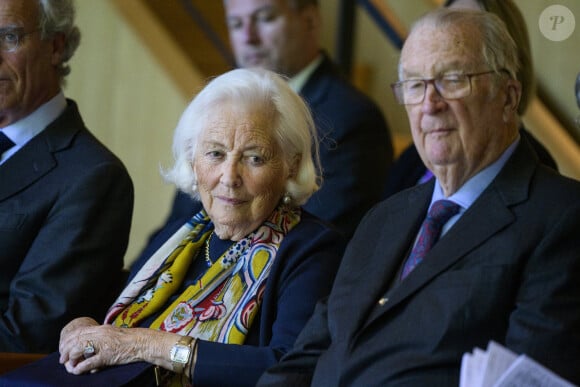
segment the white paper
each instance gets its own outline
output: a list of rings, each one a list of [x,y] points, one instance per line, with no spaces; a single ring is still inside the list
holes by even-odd
[[[575,387],[573,385],[526,355],[517,355],[494,341],[490,341],[486,350],[475,348],[472,353],[465,353],[462,358],[459,387]]]
[[[565,380],[525,355],[521,355],[512,364],[509,368],[497,382],[493,387],[532,387],[536,386],[540,387],[573,387],[574,385]]]
[[[488,345],[487,351],[488,355],[485,367],[483,371],[481,386],[493,386],[495,383],[517,358],[516,354],[504,347],[493,341],[491,341]]]

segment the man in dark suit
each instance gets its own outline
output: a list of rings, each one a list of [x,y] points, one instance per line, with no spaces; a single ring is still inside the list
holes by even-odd
[[[312,196],[303,208],[323,219],[332,222],[350,237],[366,210],[381,199],[388,168],[392,162],[393,154],[390,134],[383,116],[377,105],[350,84],[321,49],[319,38],[321,20],[318,0],[224,0],[227,23],[230,33],[230,39],[238,67],[262,67],[287,76],[293,89],[303,96],[312,110],[320,142],[320,154],[323,182],[320,190]],[[191,215],[194,205],[188,195],[177,193],[167,224],[185,215]]]
[[[57,350],[60,330],[71,319],[88,314],[102,320],[114,297],[112,287],[117,286],[127,244],[133,207],[133,188],[131,180],[123,164],[86,129],[75,103],[65,98],[60,86],[70,70],[66,64],[78,46],[80,35],[72,17],[74,13],[72,1],[0,0],[0,129],[7,149],[0,152],[0,352],[48,352]]]
[[[515,45],[500,19],[488,12],[443,9],[426,15],[414,26],[402,50],[399,71],[400,81],[394,85],[396,97],[406,108],[415,145],[428,168],[433,171],[436,179],[394,195],[373,208],[363,219],[348,246],[329,298],[319,303],[314,314],[298,338],[293,350],[262,377],[259,386],[458,386],[462,355],[476,347],[485,348],[490,340],[527,355],[578,385],[580,379],[580,266],[578,236],[580,225],[580,182],[563,177],[541,163],[525,138],[519,135],[517,109],[522,87],[516,77],[518,65]],[[421,227],[441,204],[455,210],[440,222],[442,230]],[[425,243],[434,237],[436,241],[432,248]]]

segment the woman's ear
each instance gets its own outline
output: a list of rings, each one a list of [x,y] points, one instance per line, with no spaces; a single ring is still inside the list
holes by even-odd
[[[289,175],[288,177],[293,180],[296,176],[298,172],[301,161],[302,156],[300,154],[296,154],[292,159],[289,170]]]

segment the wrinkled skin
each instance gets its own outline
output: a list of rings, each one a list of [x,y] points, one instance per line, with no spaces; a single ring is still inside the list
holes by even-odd
[[[165,354],[169,353],[171,346],[179,339],[179,335],[142,328],[120,328],[109,325],[101,325],[93,319],[86,317],[81,317],[70,322],[62,329],[59,347],[60,355],[60,363],[64,365],[67,371],[73,374],[81,374],[89,372],[94,372],[101,368],[113,365],[119,365],[139,361],[146,361],[171,370],[172,366],[167,356],[158,357],[158,354]],[[87,359],[83,359],[83,351],[89,339],[93,344],[96,350],[95,355]]]

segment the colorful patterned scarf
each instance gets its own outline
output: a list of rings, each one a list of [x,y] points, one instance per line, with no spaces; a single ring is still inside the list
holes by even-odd
[[[162,330],[216,342],[242,344],[261,303],[267,278],[283,238],[300,220],[300,210],[279,206],[257,230],[231,246],[197,281],[191,285],[165,310],[159,310],[179,288],[193,259],[203,259],[203,246],[215,227],[203,209],[183,226],[151,257],[121,294],[108,312],[105,322],[122,327],[134,327],[148,317],[158,315],[149,328]]]

